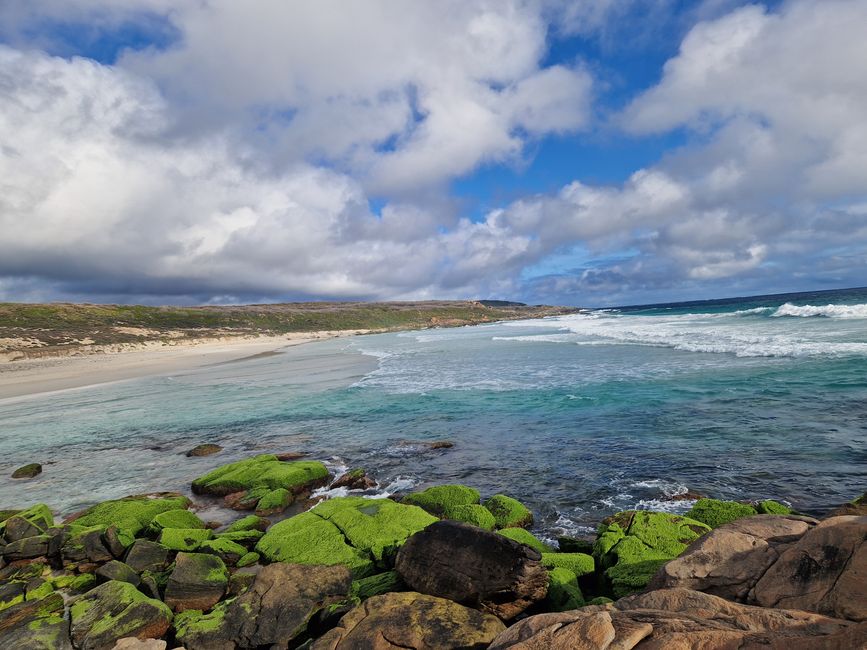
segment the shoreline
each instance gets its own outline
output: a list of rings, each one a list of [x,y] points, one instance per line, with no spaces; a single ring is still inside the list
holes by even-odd
[[[377,330],[353,330],[331,331],[325,330],[272,336],[250,337],[229,337],[160,343],[127,344],[92,350],[78,355],[55,356],[0,362],[0,400],[29,397],[42,394],[197,369],[205,366],[242,361],[248,358],[278,353],[281,349],[317,341],[373,333]]]

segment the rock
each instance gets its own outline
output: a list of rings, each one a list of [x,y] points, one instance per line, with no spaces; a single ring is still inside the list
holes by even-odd
[[[18,468],[12,473],[11,478],[16,479],[26,479],[33,478],[42,473],[42,465],[37,463],[31,463],[26,465],[25,465]]]
[[[304,632],[311,617],[318,611],[342,600],[347,596],[351,580],[349,571],[343,566],[322,567],[275,563],[262,568],[256,576],[252,586],[229,604],[223,604],[211,614],[192,612],[181,614],[176,622],[177,637],[189,650],[210,650],[221,648],[287,647],[298,635]]]
[[[198,528],[190,529],[184,529],[166,528],[161,533],[157,541],[169,550],[182,551],[194,551],[205,541],[213,538],[213,532],[209,529]]]
[[[363,600],[376,595],[381,595],[385,593],[403,591],[404,585],[396,571],[390,571],[358,580],[353,581],[350,590],[350,596]]]
[[[558,547],[561,552],[568,553],[577,553],[592,554],[594,543],[593,539],[576,538],[567,536],[559,536],[557,540]]]
[[[577,581],[577,577],[574,572],[564,568],[554,568],[548,571],[548,587],[545,602],[546,609],[556,612],[568,611],[581,607],[585,604],[584,598]]]
[[[402,499],[401,503],[420,507],[426,511],[438,517],[443,517],[447,509],[454,506],[479,504],[480,495],[475,489],[461,485],[442,485],[432,487],[420,492],[407,495]]]
[[[531,511],[518,501],[501,493],[493,496],[484,502],[484,506],[493,514],[497,528],[525,528],[533,525],[533,515]]]
[[[481,505],[475,504],[461,505],[448,507],[445,512],[444,518],[451,520],[467,523],[476,526],[485,530],[492,531],[496,525],[495,519],[491,512]]]
[[[60,594],[54,593],[42,599],[23,602],[0,611],[0,648],[12,650],[72,650],[69,634],[70,623],[63,618],[64,600]]]
[[[338,626],[313,643],[312,650],[346,650],[363,648],[429,650],[451,648],[484,649],[504,627],[499,619],[444,599],[412,592],[400,593],[390,593],[372,597],[346,614],[340,621]]]
[[[209,456],[218,453],[224,449],[219,445],[207,443],[205,444],[200,444],[189,450],[184,454],[188,457],[200,457]]]
[[[269,490],[284,488],[295,494],[307,489],[324,485],[328,477],[328,469],[319,461],[307,461],[285,462],[279,460],[273,455],[261,455],[222,466],[194,480],[191,487],[195,494],[222,496],[241,491],[262,488]]]
[[[409,536],[437,520],[416,506],[401,505],[386,499],[367,499],[360,497],[342,497],[322,502],[311,510],[278,523],[271,527],[256,545],[256,551],[269,561],[326,565],[342,564],[348,567],[357,579],[375,573],[377,567],[388,568],[397,550]]]
[[[199,553],[211,553],[221,558],[224,563],[232,566],[236,565],[243,556],[247,555],[248,552],[246,548],[229,539],[213,539],[202,542],[198,549]]]
[[[259,498],[255,507],[256,515],[265,516],[280,513],[293,503],[294,497],[293,493],[288,490],[283,488],[269,491]]]
[[[547,569],[560,568],[567,569],[578,577],[594,573],[595,567],[595,561],[592,556],[582,553],[541,553],[541,562]]]
[[[173,493],[162,493],[164,494],[132,496],[121,499],[102,502],[86,510],[82,513],[67,521],[82,527],[100,526],[104,529],[115,525],[120,533],[128,536],[129,542],[148,527],[157,515],[167,511],[187,508],[191,503],[187,497]]]
[[[720,526],[691,544],[683,554],[664,565],[648,584],[649,589],[671,588],[680,587],[704,592],[732,600],[746,602],[749,593],[757,581],[778,558],[781,552],[804,534],[814,525],[815,521],[804,518],[767,515],[755,515]]]
[[[280,461],[291,461],[298,460],[309,455],[305,452],[283,452],[274,456]]]
[[[772,500],[765,500],[756,504],[755,508],[759,514],[768,514],[785,515],[792,514],[793,510],[787,506],[779,502]]]
[[[365,490],[376,487],[376,481],[367,476],[364,469],[353,469],[345,473],[339,477],[329,486],[333,489],[340,488],[345,488],[349,490]]]
[[[206,527],[199,517],[189,510],[183,509],[173,509],[157,514],[150,523],[149,530],[152,534],[158,535],[162,530],[167,528],[182,529],[203,529]]]
[[[716,500],[716,499],[703,498],[697,501],[685,516],[696,521],[702,522],[711,528],[715,528],[722,525],[741,518],[757,514],[757,510],[753,506],[737,502]]]
[[[143,640],[132,637],[126,637],[117,641],[112,650],[166,650],[167,646],[166,641],[153,639],[147,639]]]
[[[224,533],[219,533],[215,535],[215,539],[223,539],[232,541],[239,544],[253,547],[264,534],[260,531],[256,530],[249,530],[247,531],[240,531]]]
[[[65,527],[61,541],[60,555],[66,563],[74,563],[83,562],[98,563],[107,562],[115,558],[103,543],[103,535],[105,528],[101,525],[85,526],[74,523]]]
[[[36,535],[38,536],[29,537],[12,542],[6,545],[2,552],[3,557],[8,561],[28,559],[32,559],[43,556],[47,554],[51,537],[47,535]]]
[[[43,534],[54,525],[53,515],[46,504],[37,504],[25,510],[15,513],[0,523],[0,533],[8,543],[34,536]]]
[[[251,510],[255,509],[260,497],[260,494],[250,494],[248,491],[232,492],[224,497],[223,502],[225,507],[235,510]]]
[[[842,516],[824,520],[807,532],[796,542],[781,552],[779,559],[759,578],[749,598],[760,606],[800,609],[857,621],[867,620],[867,516]]]
[[[240,568],[251,566],[256,564],[260,561],[261,557],[258,552],[248,552],[239,558],[236,565]]]
[[[103,534],[102,539],[104,545],[115,558],[122,559],[126,553],[127,549],[132,543],[128,535],[122,534],[116,526],[109,526]]]
[[[665,589],[628,597],[606,606],[592,606],[568,612],[544,614],[524,619],[499,635],[490,645],[491,650],[518,649],[575,650],[627,650],[631,648],[642,650],[671,650],[755,648],[813,650],[844,650],[863,646],[867,639],[867,624],[856,625],[850,622],[794,610],[773,610],[733,603],[711,595],[685,589]]]
[[[191,609],[204,610],[210,609],[223,597],[228,581],[228,572],[223,562],[219,557],[209,554],[179,552],[176,558],[175,566],[170,575],[165,592],[165,603],[174,611],[178,612]]]
[[[840,516],[867,516],[867,493],[866,493],[852,501],[841,506],[832,511],[829,517]]]
[[[147,540],[136,540],[126,554],[125,563],[138,573],[148,570],[153,571],[159,571],[165,569],[168,565],[168,559],[169,549],[159,543]]]
[[[263,532],[267,530],[271,523],[268,519],[254,515],[249,515],[233,522],[222,532],[226,533],[230,533],[254,530]]]
[[[126,564],[117,560],[113,560],[108,562],[95,571],[95,576],[102,581],[106,581],[115,580],[129,583],[136,587],[141,584],[141,580],[137,573],[132,568]]]
[[[410,538],[398,553],[395,568],[402,580],[413,590],[475,607],[506,620],[514,617],[545,597],[549,575],[540,562],[541,555],[533,549],[497,534],[488,532],[469,525],[448,521],[442,521],[433,524]]]
[[[497,531],[497,533],[512,540],[528,546],[534,549],[540,553],[546,553],[553,552],[554,549],[537,538],[528,531],[522,528],[507,528]]]
[[[691,542],[710,530],[708,526],[695,520],[666,513],[642,511],[626,511],[605,519],[600,526],[593,554],[598,566],[602,569],[614,596],[619,597],[643,589],[662,565],[681,554]]]
[[[117,640],[124,637],[149,638],[158,638],[164,635],[170,626],[172,615],[168,607],[158,600],[148,598],[128,582],[109,581],[76,598],[70,607],[71,625],[71,635],[74,645],[81,650],[100,650],[112,648]]]
[[[441,449],[447,449],[452,448],[455,446],[454,442],[446,440],[442,440],[440,441],[435,441],[430,443],[429,446],[432,450]]]

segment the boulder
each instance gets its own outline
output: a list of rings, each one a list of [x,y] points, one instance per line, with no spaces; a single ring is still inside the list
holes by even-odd
[[[204,444],[200,444],[189,450],[184,454],[188,457],[202,457],[212,455],[220,452],[223,448],[219,445],[208,443]]]
[[[757,514],[757,509],[748,504],[707,498],[702,498],[697,501],[685,516],[691,519],[702,522],[711,528],[715,528],[722,525],[741,518]]]
[[[776,650],[845,650],[864,646],[867,641],[867,625],[794,610],[774,610],[733,603],[715,596],[685,589],[663,589],[621,599],[612,605],[587,607],[569,612],[542,614],[524,619],[499,635],[490,646],[491,650],[518,649],[575,650],[671,650],[757,648]]]
[[[210,529],[195,528],[189,529],[167,528],[162,530],[158,540],[160,544],[170,550],[179,551],[195,551],[205,541],[213,538],[213,533]]]
[[[594,573],[595,567],[595,561],[593,557],[584,553],[541,553],[541,562],[547,569],[561,568],[569,570],[578,577]]]
[[[176,558],[175,563],[165,589],[165,602],[173,611],[180,612],[186,610],[207,610],[214,606],[223,596],[227,587],[229,574],[223,561],[217,556],[204,553],[193,553],[179,552]]]
[[[157,514],[150,523],[149,530],[152,534],[157,535],[164,529],[168,528],[183,529],[204,529],[205,525],[197,515],[190,511],[185,509],[173,509]]]
[[[756,583],[750,595],[750,600],[762,606],[801,609],[856,621],[867,621],[867,516],[841,516],[824,520],[801,536],[797,541],[781,552],[779,557]]]
[[[496,527],[496,522],[494,517],[489,510],[482,506],[477,504],[471,504],[467,505],[460,505],[448,507],[445,512],[444,517],[446,519],[467,523],[476,526],[485,530],[491,531]]]
[[[413,590],[475,607],[506,620],[511,619],[545,597],[547,591],[548,575],[541,563],[541,555],[533,549],[497,534],[488,532],[469,525],[450,521],[441,521],[428,526],[425,530],[412,536],[400,550],[395,567],[402,580]]]
[[[134,637],[126,637],[117,641],[112,650],[166,650],[167,646],[167,642],[162,640],[152,639],[138,639]]]
[[[0,523],[0,533],[7,542],[12,542],[37,535],[43,534],[54,525],[53,515],[46,504],[37,504],[25,510],[13,514]]]
[[[38,463],[30,463],[18,468],[12,473],[11,478],[16,479],[26,479],[33,478],[42,473],[42,465]]]
[[[219,557],[228,565],[235,566],[240,559],[248,553],[247,549],[239,544],[229,539],[222,538],[209,540],[202,542],[198,549],[199,553],[210,553]]]
[[[363,600],[373,596],[393,592],[403,591],[405,587],[396,571],[389,571],[384,573],[378,574],[357,580],[353,581],[350,590],[350,596]]]
[[[265,454],[222,466],[194,480],[191,487],[195,494],[222,496],[237,492],[259,488],[270,490],[284,488],[295,494],[303,490],[324,485],[328,477],[328,469],[319,461],[305,461],[285,462],[278,460],[276,456]]]
[[[480,504],[480,495],[475,489],[461,485],[441,485],[428,488],[423,491],[407,495],[402,499],[401,503],[417,506],[438,517],[443,517],[450,507],[465,505]]]
[[[350,587],[351,578],[348,569],[342,566],[325,567],[275,563],[262,568],[256,576],[251,587],[231,602],[222,604],[209,615],[198,611],[180,614],[175,624],[178,640],[191,650],[212,650],[222,648],[286,647],[306,630],[308,622],[317,612],[346,598]]]
[[[115,558],[103,542],[105,527],[101,525],[86,526],[73,523],[65,527],[60,542],[60,554],[65,563],[77,563],[81,562],[98,563],[107,562]]]
[[[258,500],[255,507],[256,515],[265,516],[280,513],[293,503],[294,497],[293,493],[283,487],[278,489],[269,491],[263,494]]]
[[[867,516],[867,492],[859,497],[835,509],[829,516]]]
[[[268,519],[254,515],[250,515],[232,522],[222,533],[231,533],[255,530],[263,532],[267,530],[271,524]]]
[[[330,485],[331,489],[342,488],[350,490],[366,490],[376,487],[376,482],[366,475],[365,469],[358,468],[348,471],[339,477]]]
[[[168,561],[169,549],[159,543],[147,540],[136,540],[134,544],[130,547],[126,554],[125,563],[138,573],[149,570],[152,571],[159,571],[165,569],[168,565]]]
[[[705,592],[731,600],[745,602],[756,582],[779,557],[780,553],[810,529],[817,522],[807,518],[766,515],[756,515],[723,525],[695,541],[683,554],[664,565],[647,586],[652,589],[681,587]]]
[[[444,599],[412,592],[390,593],[372,597],[343,616],[338,626],[313,643],[312,650],[347,650],[360,648],[429,650],[451,648],[484,649],[504,627],[501,621],[495,617]]]
[[[505,528],[497,531],[497,533],[512,540],[528,546],[541,553],[547,553],[555,551],[552,547],[538,539],[528,531],[522,528]]]
[[[31,600],[3,609],[0,613],[0,648],[34,650],[73,650],[69,635],[70,623],[63,618],[64,600],[60,594],[54,593],[42,599]]]
[[[534,520],[532,512],[517,500],[502,494],[498,494],[493,496],[484,502],[484,506],[493,514],[497,528],[525,528],[531,526]]]
[[[81,650],[107,650],[113,647],[117,640],[124,637],[149,638],[158,638],[164,635],[170,626],[172,615],[168,607],[158,600],[147,597],[127,582],[109,581],[76,598],[70,607],[71,635],[74,645]]]
[[[584,598],[577,581],[576,573],[564,568],[553,568],[548,571],[548,588],[545,603],[545,608],[550,611],[559,612],[571,610],[581,607],[585,604]]]
[[[100,526],[105,529],[112,525],[117,527],[121,534],[128,536],[129,543],[135,537],[149,526],[157,515],[167,511],[187,508],[191,503],[188,498],[176,493],[161,493],[163,494],[131,496],[121,499],[102,502],[67,520],[83,527]]]
[[[48,552],[51,536],[43,534],[25,538],[7,544],[2,550],[2,556],[8,561],[13,561],[27,559],[33,559],[38,557],[45,556]]]
[[[112,560],[103,565],[94,572],[98,580],[105,581],[115,580],[129,583],[136,587],[141,584],[141,580],[137,573],[132,568],[126,564],[116,560]]]
[[[601,568],[614,596],[621,597],[643,589],[662,565],[684,552],[689,544],[711,530],[708,526],[695,520],[666,513],[642,511],[626,511],[605,519],[599,528],[593,554],[597,564]]]

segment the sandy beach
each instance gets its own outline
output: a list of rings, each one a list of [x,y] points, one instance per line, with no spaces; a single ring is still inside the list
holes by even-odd
[[[19,397],[144,377],[178,372],[273,352],[283,348],[325,339],[369,333],[370,329],[369,330],[324,331],[245,338],[226,338],[179,342],[168,345],[157,343],[147,343],[87,354],[31,359],[18,361],[0,362],[0,399]]]

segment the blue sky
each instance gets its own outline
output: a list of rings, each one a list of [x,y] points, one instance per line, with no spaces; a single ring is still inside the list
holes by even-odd
[[[0,6],[0,240],[0,300],[72,300],[165,303],[223,303],[304,299],[504,298],[584,306],[652,302],[864,285],[867,271],[867,55],[860,28],[867,17],[867,0],[841,0],[750,3],[733,0],[535,0],[417,3],[376,0],[356,4],[153,0],[39,0]],[[794,66],[794,53],[811,52]]]

